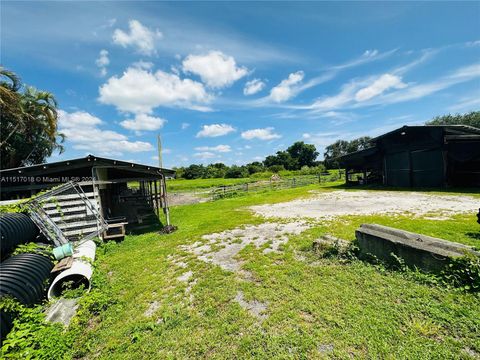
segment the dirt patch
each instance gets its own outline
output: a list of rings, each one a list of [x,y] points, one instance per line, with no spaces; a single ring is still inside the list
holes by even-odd
[[[322,193],[311,198],[270,205],[254,206],[250,208],[261,216],[273,218],[305,218],[330,219],[338,216],[351,215],[392,214],[410,213],[415,216],[429,216],[438,219],[446,219],[455,214],[475,211],[479,207],[480,199],[468,196],[452,195],[429,195],[424,193],[392,191],[346,191],[342,190]]]
[[[168,196],[168,202],[170,206],[183,205],[194,204],[208,201],[208,198],[199,195],[191,192],[186,192],[184,193],[169,193]]]
[[[183,282],[188,282],[191,277],[192,277],[193,273],[192,271],[188,271],[181,275],[182,276],[177,277],[177,280]]]
[[[144,314],[146,317],[150,317],[153,316],[153,315],[160,306],[160,304],[158,301],[154,301],[150,303],[148,308],[144,313]]]
[[[304,222],[293,222],[284,224],[276,223],[264,223],[256,226],[250,225],[243,228],[238,228],[219,233],[215,233],[203,236],[202,239],[207,240],[208,243],[197,242],[189,246],[184,246],[183,248],[195,254],[200,260],[218,265],[223,269],[228,271],[239,272],[242,265],[242,262],[236,258],[240,251],[250,244],[258,248],[263,248],[263,253],[277,252],[280,246],[288,241],[288,235],[297,235],[311,227]]]
[[[252,315],[257,318],[261,320],[265,319],[267,316],[265,313],[267,309],[267,305],[266,304],[256,300],[249,301],[245,301],[243,292],[239,291],[238,291],[234,299],[242,308],[246,310]]]

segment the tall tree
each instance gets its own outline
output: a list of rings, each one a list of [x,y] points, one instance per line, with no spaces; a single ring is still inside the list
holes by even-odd
[[[263,163],[266,168],[273,166],[279,165],[284,167],[285,169],[290,170],[294,170],[298,168],[298,166],[297,159],[295,159],[286,151],[277,151],[276,155],[271,155],[266,157]]]
[[[57,104],[53,95],[49,92],[36,90],[35,88],[22,85],[18,77],[12,72],[1,68],[0,73],[0,88],[1,132],[0,136],[1,168],[7,168],[42,163],[56,150],[62,152],[63,135],[58,132],[58,123]]]
[[[324,163],[326,167],[330,169],[338,167],[338,163],[336,160],[336,158],[347,154],[353,152],[365,149],[371,146],[371,138],[367,136],[355,139],[351,141],[339,140],[325,148],[324,157]]]
[[[316,149],[315,145],[310,144],[306,144],[302,141],[303,142],[296,142],[292,145],[286,150],[290,155],[294,159],[296,159],[296,169],[300,169],[304,166],[316,166],[315,161],[319,154]]]

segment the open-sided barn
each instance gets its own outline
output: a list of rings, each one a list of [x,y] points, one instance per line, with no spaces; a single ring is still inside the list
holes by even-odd
[[[341,166],[345,168],[347,182],[353,182],[353,175],[357,173],[357,179],[364,183],[379,183],[385,185],[400,187],[439,187],[462,186],[480,186],[480,130],[474,127],[462,125],[446,125],[442,126],[404,126],[372,139],[372,147],[345,155],[338,159]]]
[[[145,218],[152,215],[153,210],[159,215],[161,208],[168,214],[168,207],[166,193],[166,177],[173,177],[175,172],[171,170],[129,162],[98,157],[91,155],[86,157],[45,164],[1,170],[1,199],[6,200],[26,198],[53,187],[70,182],[80,185],[87,198],[98,207],[104,219],[124,218],[129,224],[142,224]],[[62,195],[56,197],[69,207],[63,212],[75,210],[73,195]]]

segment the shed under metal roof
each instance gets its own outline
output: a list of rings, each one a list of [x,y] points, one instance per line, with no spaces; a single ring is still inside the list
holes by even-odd
[[[118,169],[124,169],[130,172],[135,172],[144,174],[157,175],[161,173],[166,176],[175,176],[175,171],[174,170],[162,168],[130,162],[118,160],[99,157],[93,155],[89,155],[85,157],[50,163],[13,168],[0,170],[0,174],[2,177],[23,175],[21,176],[31,176],[44,175],[49,173],[86,167],[104,167]]]

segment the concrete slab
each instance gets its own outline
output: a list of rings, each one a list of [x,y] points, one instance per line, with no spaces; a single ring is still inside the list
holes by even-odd
[[[69,326],[71,320],[76,313],[78,306],[78,299],[69,299],[61,298],[57,301],[47,309],[47,313],[46,320],[52,322],[57,323],[61,323],[65,326]]]
[[[360,228],[356,230],[356,236],[362,256],[373,255],[382,260],[389,262],[393,261],[392,253],[402,258],[407,266],[416,267],[425,271],[438,272],[444,269],[449,264],[449,259],[463,256],[469,252],[480,255],[470,247],[465,245],[428,236],[397,229],[374,224],[362,224]]]

